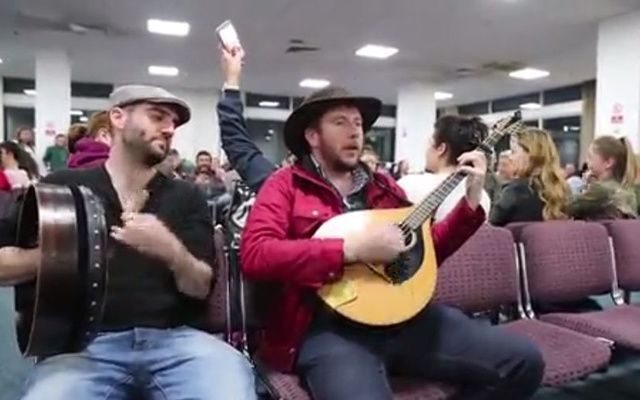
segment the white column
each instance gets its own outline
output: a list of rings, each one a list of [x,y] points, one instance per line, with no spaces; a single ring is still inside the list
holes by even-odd
[[[597,63],[596,124],[595,136],[611,134],[628,137],[636,152],[640,151],[640,11],[603,21],[599,28]]]
[[[168,88],[171,92],[185,100],[190,107],[192,115],[190,122],[178,129],[173,140],[173,147],[177,149],[182,157],[195,162],[195,156],[199,150],[206,150],[215,156],[220,156],[220,136],[216,108],[219,93],[216,90],[206,91],[183,90]]]
[[[432,134],[436,116],[436,103],[434,97],[434,88],[426,82],[416,82],[400,88],[398,96],[395,145],[395,162],[405,159],[409,162],[411,171],[423,171],[426,164],[425,159],[427,140]]]
[[[36,55],[36,71],[35,76],[36,80],[35,121],[35,134],[37,161],[42,164],[41,160],[47,147],[53,143],[56,134],[66,132],[70,123],[71,97],[71,71],[68,56],[63,50],[39,50]]]

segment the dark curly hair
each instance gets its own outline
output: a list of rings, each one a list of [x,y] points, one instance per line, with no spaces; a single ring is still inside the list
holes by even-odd
[[[437,146],[443,143],[447,145],[447,162],[451,165],[457,165],[457,159],[462,154],[473,150],[481,143],[485,140],[488,135],[488,128],[479,117],[467,117],[461,116],[450,115],[439,118],[435,124],[434,145]]]

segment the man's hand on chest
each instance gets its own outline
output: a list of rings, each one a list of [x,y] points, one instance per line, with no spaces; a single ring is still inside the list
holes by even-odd
[[[146,255],[153,257],[165,262],[169,266],[171,266],[180,252],[182,247],[179,241],[173,233],[168,229],[166,225],[153,214],[124,212],[122,216],[123,226],[112,226],[111,235],[114,239],[135,249]]]

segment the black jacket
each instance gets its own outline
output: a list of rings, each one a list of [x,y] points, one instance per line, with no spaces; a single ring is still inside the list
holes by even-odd
[[[243,114],[243,107],[240,92],[236,90],[224,90],[217,106],[217,110],[222,146],[233,169],[235,169],[248,187],[257,192],[267,178],[276,170],[277,166],[265,157],[262,152],[248,136],[245,120]]]
[[[534,190],[526,179],[518,179],[507,184],[503,189],[498,201],[493,206],[490,215],[490,223],[497,226],[502,226],[516,222],[531,222],[544,221],[543,212],[544,204],[537,193]]]

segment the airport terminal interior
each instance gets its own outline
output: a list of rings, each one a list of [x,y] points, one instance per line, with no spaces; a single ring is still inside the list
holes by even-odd
[[[263,400],[428,399],[632,400],[640,394],[640,0],[0,0],[0,400],[123,399]],[[160,354],[151,341],[185,329],[163,367],[119,360]],[[74,225],[66,232],[69,214],[47,190],[46,184],[70,185]],[[370,228],[383,209],[407,209],[408,217]],[[328,220],[339,217],[345,236],[319,235]],[[27,265],[20,256],[32,250],[39,255],[26,272],[11,272]],[[115,339],[132,334],[132,349],[116,348]],[[215,345],[227,353],[206,358]],[[205,218],[193,211],[206,202]],[[46,291],[57,272],[60,284]],[[87,186],[98,199],[76,189]],[[75,267],[73,279],[61,273]]]

